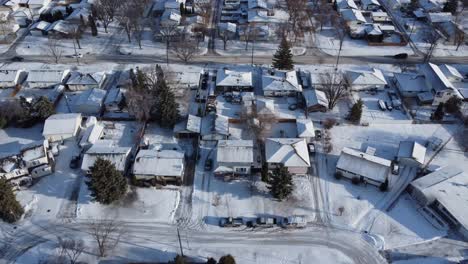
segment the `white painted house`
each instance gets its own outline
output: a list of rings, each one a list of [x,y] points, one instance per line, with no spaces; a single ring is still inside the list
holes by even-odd
[[[301,84],[299,84],[297,72],[293,70],[291,71],[285,71],[279,70],[269,69],[265,70],[262,76],[262,87],[264,96],[293,96],[298,94],[302,92],[302,88]]]
[[[72,138],[76,136],[80,128],[80,123],[81,125],[82,118],[81,114],[77,113],[70,113],[68,114],[57,114],[53,115],[46,119],[43,131],[43,135],[49,142],[53,142],[60,141]]]

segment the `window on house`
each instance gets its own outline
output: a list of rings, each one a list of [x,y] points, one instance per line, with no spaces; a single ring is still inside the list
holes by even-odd
[[[247,169],[243,167],[239,168],[236,168],[236,172],[243,173],[247,172]]]

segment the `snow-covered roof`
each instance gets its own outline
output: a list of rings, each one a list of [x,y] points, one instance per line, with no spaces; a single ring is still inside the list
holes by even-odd
[[[448,22],[452,21],[453,17],[451,13],[449,12],[431,12],[427,14],[428,19],[433,23],[439,23]]]
[[[387,83],[383,73],[380,69],[375,69],[375,68],[371,71],[346,71],[345,75],[350,85],[386,85]]]
[[[201,117],[193,115],[188,115],[186,119],[179,123],[175,125],[174,130],[175,133],[182,132],[200,133],[201,127]]]
[[[311,138],[315,137],[315,131],[313,123],[310,119],[300,118],[296,120],[296,124],[298,136],[300,138]]]
[[[181,15],[177,12],[174,10],[165,10],[161,17],[161,21],[173,21],[179,23],[180,23],[181,19]]]
[[[98,106],[102,105],[104,98],[106,95],[106,91],[101,89],[94,88],[85,91],[81,93],[78,99],[75,104],[78,106],[83,105],[94,105]]]
[[[35,30],[35,29],[39,30],[44,31],[52,24],[46,21],[40,21],[35,23],[31,26],[30,30]]]
[[[427,87],[425,78],[423,75],[410,73],[395,73],[394,75],[395,79],[398,84],[398,89],[403,92],[424,92],[429,90]]]
[[[378,182],[384,182],[388,175],[391,161],[386,159],[375,156],[362,152],[345,147],[342,151],[336,166],[338,170],[339,169],[353,173],[357,175],[360,175]]]
[[[79,126],[79,120],[81,120],[81,113],[68,113],[66,114],[55,114],[46,119],[44,126],[43,133],[44,136],[51,135],[70,134],[74,134],[77,130],[77,126]]]
[[[86,129],[80,141],[80,146],[84,146],[88,144],[93,144],[99,139],[103,132],[104,128],[104,126],[100,123],[95,123]]]
[[[108,90],[108,93],[105,99],[105,102],[104,102],[106,105],[116,103],[122,102],[121,101],[123,97],[123,94],[120,88],[112,88]]]
[[[337,0],[336,3],[338,10],[343,9],[358,9],[357,5],[356,4],[353,0]]]
[[[301,138],[268,138],[265,143],[266,161],[270,163],[282,164],[287,167],[310,167],[310,159],[307,146],[305,139]]]
[[[94,144],[91,148],[86,151],[83,158],[81,169],[86,171],[90,169],[94,164],[98,157],[109,161],[115,165],[116,169],[120,171],[124,171],[126,166],[127,158],[130,153],[131,149],[130,147],[126,147],[110,146],[102,144]]]
[[[365,18],[360,10],[350,9],[345,9],[341,10],[341,15],[344,20],[350,22],[352,21],[367,22]]]
[[[450,81],[445,75],[442,71],[440,67],[432,63],[428,63],[421,66],[420,70],[431,84],[433,88],[437,91],[437,90],[454,89],[454,87]]]
[[[27,82],[42,83],[46,83],[57,84],[61,83],[69,72],[68,71],[54,70],[30,70],[27,77]]]
[[[380,2],[379,4],[378,0],[361,0],[362,5],[366,10],[367,8],[367,7],[371,5],[380,6]]]
[[[252,72],[250,71],[242,71],[232,70],[225,68],[221,68],[223,69],[218,69],[217,74],[216,82],[216,86],[229,86],[250,87],[253,85]]]
[[[74,24],[73,26],[70,22],[62,20],[59,20],[54,22],[46,29],[49,31],[53,31],[58,32],[64,34],[68,34],[72,32],[73,30]]]
[[[411,186],[423,193],[427,200],[428,205],[436,200],[445,207],[450,214],[466,229],[468,229],[468,211],[465,207],[468,202],[468,174],[459,168],[451,166],[447,166],[420,178],[412,182]]]
[[[281,91],[300,92],[302,91],[302,87],[298,81],[298,77],[296,71],[269,70],[262,75],[262,87],[263,91],[267,91],[274,92],[276,91],[281,92]]]
[[[176,150],[140,150],[135,158],[135,162],[133,166],[132,173],[136,175],[165,176],[179,177],[183,177],[184,173],[184,152]]]
[[[268,5],[266,1],[264,0],[248,0],[248,9],[255,9],[253,8],[262,9],[268,9]]]
[[[220,115],[212,114],[206,116],[202,119],[201,132],[202,135],[207,135],[217,133],[215,134],[225,135],[225,136],[229,135],[229,121],[228,117]]]
[[[328,107],[328,100],[324,92],[316,89],[309,89],[303,91],[303,95],[305,99],[306,105],[308,107],[319,105],[326,107]]]
[[[20,72],[23,72],[20,70],[1,70],[0,73],[0,82],[12,82],[16,81]]]
[[[40,140],[42,141],[37,141],[33,142],[21,147],[22,156],[22,160],[25,161],[31,161],[46,156],[45,147],[48,141],[44,140]]]
[[[445,64],[441,65],[439,67],[443,74],[450,80],[460,80],[460,81],[464,79],[463,75],[455,68],[452,66]]]
[[[85,74],[77,72],[72,72],[66,84],[69,85],[97,85],[104,79],[105,75],[104,73],[87,73]]]
[[[260,10],[249,10],[247,13],[247,19],[249,23],[282,23],[286,21],[288,19],[283,16],[270,16],[268,15],[268,11]]]
[[[254,149],[254,144],[253,140],[219,140],[217,147],[217,163],[254,163],[254,154],[253,147]]]
[[[397,153],[398,158],[410,158],[416,160],[418,163],[423,164],[425,159],[426,151],[426,147],[425,147],[418,143],[414,141],[401,141],[399,146],[398,155]]]
[[[232,33],[236,33],[237,29],[237,24],[228,22],[226,23],[219,23],[218,26],[219,30],[222,31],[228,31]]]

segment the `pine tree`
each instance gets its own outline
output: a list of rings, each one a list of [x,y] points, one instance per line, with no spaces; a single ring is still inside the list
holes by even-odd
[[[16,199],[15,195],[10,184],[4,179],[0,177],[0,219],[6,222],[11,223],[18,221],[24,213],[24,210],[20,204]]]
[[[413,11],[419,8],[420,4],[419,5],[419,0],[411,0],[410,3],[409,7],[411,11],[412,10]]]
[[[156,90],[157,101],[156,108],[157,112],[155,115],[156,119],[162,127],[172,127],[178,122],[179,116],[178,104],[175,100],[175,96],[173,92],[167,84],[161,67],[158,65],[156,66],[157,76],[157,92]]]
[[[210,257],[210,259],[209,257],[206,263],[207,264],[217,264],[217,262],[214,258]]]
[[[51,103],[47,97],[42,96],[33,103],[32,108],[33,106],[33,111],[37,116],[38,119],[42,121],[46,119],[55,113],[55,108],[53,104]]]
[[[349,112],[347,118],[350,121],[355,123],[359,123],[361,119],[362,113],[362,109],[363,103],[361,99],[359,99],[352,107]]]
[[[236,264],[236,262],[233,256],[229,254],[224,256],[223,256],[220,258],[218,263],[221,264]]]
[[[93,16],[89,15],[88,18],[88,22],[91,29],[92,36],[97,36],[98,34],[97,27]]]
[[[451,15],[455,15],[457,11],[458,4],[458,0],[448,0],[445,4],[443,8],[443,12],[449,12],[453,14]]]
[[[53,16],[53,21],[63,20],[64,18],[63,14],[61,13],[63,12],[57,11],[55,12],[54,12],[52,16]]]
[[[435,111],[431,116],[431,120],[437,121],[441,121],[443,119],[444,115],[444,103],[440,103]]]
[[[126,180],[110,161],[98,158],[95,162],[91,169],[91,174],[87,177],[90,179],[86,182],[93,198],[97,201],[103,204],[110,204],[115,201],[120,200],[125,194],[127,190],[127,184]]]
[[[280,166],[274,169],[270,176],[270,184],[269,188],[274,198],[276,198],[280,200],[280,201],[286,198],[292,193],[293,187],[292,177],[290,173],[287,168],[282,165],[280,165]]]
[[[444,105],[446,112],[451,114],[455,114],[459,112],[462,104],[462,100],[456,96],[452,96],[452,97],[448,99]]]
[[[293,70],[294,68],[293,56],[291,52],[290,46],[288,42],[284,36],[281,41],[280,45],[273,58],[273,67],[280,70]]]
[[[183,264],[187,263],[187,262],[184,257],[183,257],[179,255],[177,255],[174,260],[174,264]]]

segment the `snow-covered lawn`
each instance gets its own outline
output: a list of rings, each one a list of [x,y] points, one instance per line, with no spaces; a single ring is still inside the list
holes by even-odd
[[[251,56],[252,52],[252,44],[253,43],[249,42],[246,49],[246,45],[245,41],[235,40],[228,41],[226,45],[226,51],[224,48],[224,44],[222,40],[216,38],[215,43],[216,48],[215,52],[221,55],[226,55],[233,56],[231,55],[244,56]],[[268,42],[263,41],[259,41],[254,43],[254,56],[272,56],[276,51],[278,49],[279,43],[274,41]],[[304,55],[306,51],[306,48],[301,46],[294,46],[292,49],[293,56],[297,56]]]
[[[377,101],[382,100],[390,105],[391,102],[388,96],[387,91],[382,91],[375,94],[371,94],[368,92],[359,92],[355,93],[355,97],[362,100],[364,105],[363,110],[361,121],[363,124],[364,122],[371,123],[388,123],[393,121],[400,123],[410,123],[413,121],[408,119],[407,115],[402,112],[402,110],[394,109],[392,111],[386,110],[385,111],[381,110]]]

